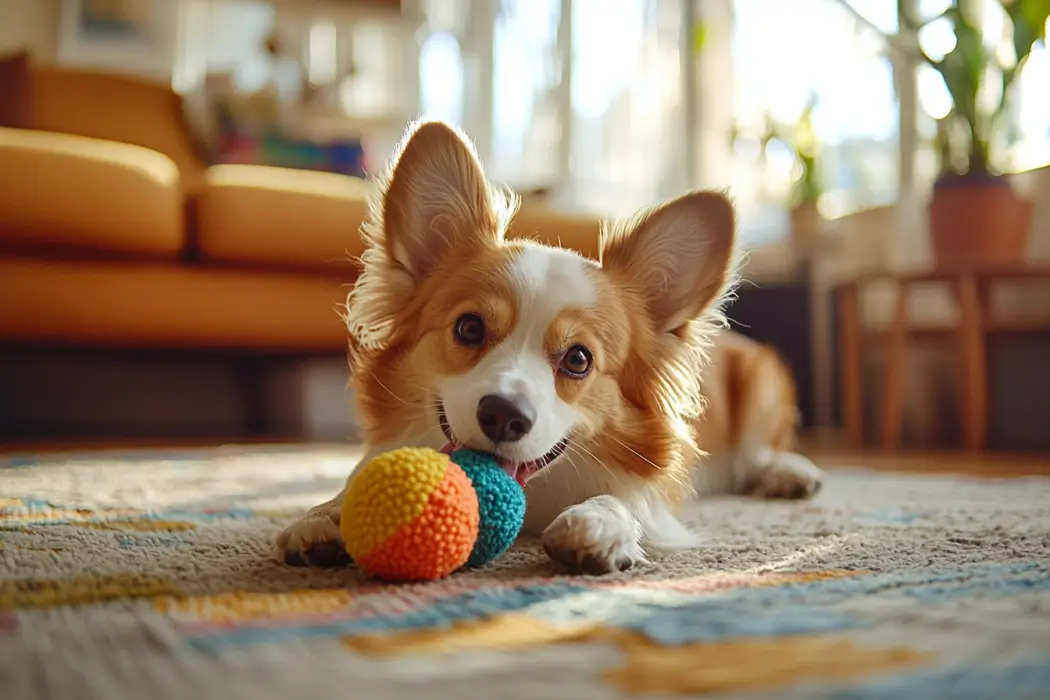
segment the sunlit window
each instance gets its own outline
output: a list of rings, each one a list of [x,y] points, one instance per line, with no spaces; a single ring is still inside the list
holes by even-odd
[[[1017,101],[1014,114],[1018,130],[1018,139],[1011,149],[1011,165],[1014,170],[1025,170],[1050,165],[1050,50],[1044,45],[1032,52],[1018,80]]]
[[[899,118],[892,66],[879,33],[864,25],[836,0],[734,0],[732,51],[733,67],[733,98],[738,128],[743,132],[758,133],[768,117],[788,126],[798,121],[809,99],[814,99],[813,130],[818,147],[817,170],[824,192],[818,203],[823,215],[833,217],[896,199],[899,188]],[[754,242],[784,234],[785,206],[792,183],[799,174],[790,151],[772,146],[763,154],[753,142],[739,141],[732,167],[733,190],[741,212],[741,230]],[[892,2],[854,2],[854,8],[880,29],[893,32],[897,21]]]
[[[419,112],[428,118],[440,119],[464,128],[465,109],[477,99],[468,93],[467,75],[469,58],[467,42],[472,6],[476,0],[417,0],[420,22],[415,37],[419,45],[418,63],[419,83]],[[488,105],[474,105],[474,109],[487,109]],[[488,27],[480,26],[480,30],[491,31]],[[495,0],[479,0],[485,2],[495,2]]]
[[[1015,83],[1006,103],[1002,133],[1007,136],[1006,142],[994,144],[992,156],[993,167],[1008,172],[1017,172],[1050,165],[1050,52],[1043,42],[1037,42]],[[917,68],[919,148],[916,157],[916,179],[920,187],[929,188],[939,174],[939,160],[934,143],[936,135],[936,121],[947,115],[952,106],[952,99],[941,76],[929,65],[921,64]],[[941,19],[923,26],[918,38],[923,49],[931,59],[940,60],[955,47],[955,38],[950,21]],[[984,2],[980,26],[986,45],[993,52],[1000,47],[1000,37],[1009,36],[1006,18],[998,2]],[[923,18],[935,17],[946,8],[947,0],[918,0],[918,15]],[[997,93],[983,95],[986,99],[997,100]]]
[[[414,104],[407,109],[403,101],[403,92],[398,86],[403,81],[402,58],[403,54],[402,37],[385,24],[371,24],[362,22],[353,26],[348,42],[351,46],[342,48],[340,54],[352,69],[340,82],[340,101],[345,113],[367,118],[384,117],[388,115],[401,115],[407,118],[413,112]]]
[[[490,171],[495,178],[513,186],[524,189],[554,186],[559,181],[558,145],[562,132],[557,93],[560,77],[560,65],[557,53],[557,35],[561,9],[561,0],[502,0],[494,29],[493,73],[493,139]]]
[[[318,86],[331,84],[338,76],[337,55],[337,28],[334,22],[330,20],[320,20],[312,23],[309,31],[306,54],[307,74],[311,83]]]
[[[270,3],[259,0],[190,0],[181,7],[179,59],[176,63],[173,84],[177,90],[188,91],[196,88],[208,73],[230,73],[235,90],[245,92],[259,90],[273,79],[275,68],[273,57],[266,51],[265,42],[274,25],[274,8]]]
[[[572,127],[571,162],[567,193],[580,208],[618,216],[682,192],[690,185],[684,180],[685,162],[682,83],[680,63],[682,0],[617,0],[614,12],[607,0],[575,0],[573,4]]]
[[[292,6],[261,0],[185,0],[180,8],[179,48],[173,79],[175,89],[186,94],[200,88],[207,75],[228,77],[235,93],[248,94],[272,89],[284,104],[305,103],[308,89],[315,93],[310,97],[310,110],[354,119],[401,121],[416,111],[418,96],[405,93],[405,34],[396,15],[370,15],[354,16],[336,12],[308,12]]]
[[[421,48],[420,59],[421,112],[429,118],[440,119],[459,126],[463,124],[463,63],[458,40],[449,32],[435,32],[427,37]]]

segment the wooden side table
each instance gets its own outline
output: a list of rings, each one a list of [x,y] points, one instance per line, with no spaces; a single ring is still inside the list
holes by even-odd
[[[971,451],[981,451],[987,446],[989,404],[988,393],[987,336],[994,332],[1025,332],[1045,330],[1050,324],[999,320],[990,317],[988,300],[991,287],[995,282],[1040,279],[1050,279],[1050,267],[1028,266],[1012,266],[966,269],[942,269],[898,274],[888,273],[872,274],[839,286],[836,290],[839,319],[839,350],[841,361],[842,421],[848,440],[857,447],[863,441],[863,391],[861,374],[862,346],[868,344],[874,334],[862,330],[859,306],[860,292],[867,283],[888,280],[896,285],[897,293],[892,320],[886,336],[885,390],[880,410],[880,445],[887,450],[899,448],[904,409],[905,367],[909,339],[921,335],[947,335],[955,339],[961,359],[958,385],[961,398],[964,447]],[[950,288],[959,313],[954,327],[922,327],[911,324],[908,315],[908,304],[914,288],[931,283],[945,284]]]

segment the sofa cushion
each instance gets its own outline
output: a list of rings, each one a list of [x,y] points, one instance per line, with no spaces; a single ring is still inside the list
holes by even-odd
[[[0,127],[31,128],[34,120],[33,79],[29,53],[24,51],[19,53],[0,57]]]
[[[130,145],[68,135],[29,130],[0,128],[0,242],[6,245],[60,247],[84,251],[175,257],[184,247],[184,207],[178,184],[178,172],[173,162],[161,153]]]
[[[252,165],[221,165],[210,168],[205,175],[205,184],[197,198],[197,245],[205,261],[259,264],[279,267],[309,269],[341,274],[352,274],[354,259],[364,251],[358,231],[366,215],[367,182],[338,174]]]
[[[597,261],[599,254],[601,222],[597,217],[557,212],[538,208],[522,207],[511,223],[507,238],[528,238],[550,245],[571,249]]]
[[[210,168],[205,175],[205,184],[197,198],[197,243],[204,258],[213,261],[261,264],[342,272],[354,263],[364,250],[358,231],[366,216],[369,185],[366,181],[335,174],[248,165],[222,165]],[[597,218],[526,208],[519,212],[511,224],[508,238],[528,238],[573,249],[597,260],[601,224]]]
[[[37,67],[33,76],[34,108],[34,128],[126,143],[157,151],[169,157],[178,166],[182,188],[187,193],[194,193],[200,185],[205,166],[200,151],[183,118],[181,98],[168,85],[109,73],[53,67]]]
[[[11,294],[0,294],[0,342],[134,348],[199,349],[342,353],[346,346],[346,330],[337,312],[338,304],[346,300],[346,289],[342,281],[311,276],[234,270],[221,270],[159,262],[71,261],[0,258],[0,275],[5,289],[17,290]]]

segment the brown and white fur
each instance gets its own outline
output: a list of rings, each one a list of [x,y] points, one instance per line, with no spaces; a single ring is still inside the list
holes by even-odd
[[[688,498],[718,492],[753,493],[769,497],[806,497],[818,489],[822,473],[806,459],[788,451],[795,434],[797,412],[791,378],[773,351],[722,330],[720,304],[735,279],[734,208],[721,193],[693,192],[644,212],[603,235],[600,264],[567,250],[503,237],[515,210],[515,200],[489,184],[470,142],[450,126],[430,121],[411,126],[378,190],[364,233],[363,272],[347,302],[351,376],[368,445],[362,464],[380,452],[404,446],[444,447],[450,442],[493,452],[524,483],[528,501],[524,534],[540,537],[550,557],[574,572],[601,573],[625,569],[652,553],[694,547],[704,540],[679,520],[677,511]],[[274,556],[292,564],[332,565],[344,560],[338,529],[342,493],[290,524],[276,539]]]

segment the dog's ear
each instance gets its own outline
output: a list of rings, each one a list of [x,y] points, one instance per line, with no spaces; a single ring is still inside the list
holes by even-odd
[[[647,311],[659,332],[675,331],[687,322],[699,318],[706,308],[722,294],[733,272],[735,227],[733,206],[723,194],[715,192],[693,192],[646,211],[633,220],[607,234],[601,243],[602,267],[642,296]]]
[[[410,127],[400,149],[383,201],[384,242],[389,258],[402,266],[417,280],[429,274],[454,250],[497,243],[502,233],[496,195],[488,183],[475,151],[468,139],[452,127],[440,122],[423,122]]]

